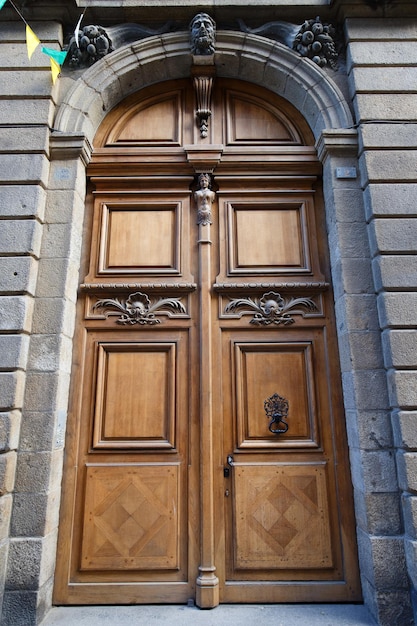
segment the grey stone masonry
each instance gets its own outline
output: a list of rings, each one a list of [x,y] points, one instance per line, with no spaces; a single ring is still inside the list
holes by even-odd
[[[416,551],[417,521],[417,414],[415,410],[417,406],[417,313],[417,206],[416,202],[417,138],[417,97],[414,78],[417,74],[417,21],[412,19],[348,19],[345,24],[348,43],[347,64],[352,98],[359,130],[360,153],[359,158],[361,181],[363,187],[374,283],[378,304],[379,326],[383,330],[382,353],[391,410],[390,423],[381,422],[388,433],[392,430],[393,444],[384,451],[378,452],[381,478],[389,493],[393,477],[397,476],[402,493],[402,512],[399,518],[397,505],[391,504],[390,516],[397,520],[395,534],[387,544],[379,534],[381,530],[376,527],[366,544],[367,563],[374,563],[374,568],[363,572],[365,597],[369,593],[369,602],[381,624],[392,626],[409,623],[411,618],[404,603],[404,593],[409,585],[414,588],[410,596],[416,598],[415,586],[417,579]],[[375,484],[366,497],[374,497]],[[392,611],[393,602],[397,604],[398,611]],[[402,517],[405,526],[397,523]],[[384,601],[384,594],[391,602]]]
[[[0,22],[0,345],[0,605],[4,607],[2,624],[20,624],[26,606],[39,602],[36,594],[29,590],[45,585],[48,581],[39,579],[40,572],[47,572],[41,561],[48,552],[52,554],[56,534],[39,524],[47,509],[46,499],[56,496],[59,471],[55,471],[53,481],[42,474],[42,470],[49,476],[54,465],[59,467],[59,461],[53,461],[52,445],[47,453],[43,445],[30,452],[17,449],[28,417],[23,408],[28,386],[28,367],[36,368],[29,361],[34,304],[40,267],[41,244],[47,224],[45,220],[46,194],[50,170],[49,138],[55,107],[56,88],[52,85],[49,59],[38,46],[30,61],[27,56],[25,26],[19,19],[15,22]],[[63,41],[60,24],[33,22],[31,27],[44,45],[59,50]],[[27,626],[35,622],[36,610],[27,611]],[[24,511],[26,518],[25,527],[13,522]],[[44,459],[34,459],[39,448]],[[32,495],[43,489],[43,499]],[[43,363],[47,362],[47,346],[44,350]],[[21,497],[25,488],[30,498]],[[30,475],[33,484],[27,483]]]

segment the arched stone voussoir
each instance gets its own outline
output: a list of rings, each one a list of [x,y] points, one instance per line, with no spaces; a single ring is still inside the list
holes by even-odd
[[[304,59],[283,44],[255,35],[233,31],[219,31],[216,43],[215,62],[218,76],[241,79],[261,85],[284,97],[303,114],[318,139],[324,129],[349,128],[353,123],[349,108],[341,92],[329,75],[308,59]],[[82,132],[92,142],[97,128],[110,110],[126,97],[137,90],[162,81],[189,77],[192,63],[188,31],[147,38],[121,48],[112,53],[87,70],[68,92],[59,107],[54,126],[56,130],[67,133]]]

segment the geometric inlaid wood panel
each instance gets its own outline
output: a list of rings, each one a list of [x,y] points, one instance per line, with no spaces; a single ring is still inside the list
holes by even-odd
[[[332,553],[327,498],[325,467],[310,465],[282,465],[258,465],[234,465],[235,509],[234,515],[235,525],[235,569],[284,569],[327,568],[332,566]]]
[[[95,448],[121,448],[125,447],[140,448],[148,447],[165,448],[174,448],[176,417],[176,343],[147,342],[143,343],[121,343],[99,343],[97,347],[97,379],[93,435],[93,444]]]
[[[310,270],[310,264],[304,215],[305,211],[305,203],[288,204],[268,204],[256,202],[249,204],[227,202],[229,237],[229,273],[234,274],[260,273],[265,274],[287,271],[306,272]]]
[[[237,446],[245,449],[253,447],[274,447],[291,444],[308,445],[316,445],[317,429],[316,423],[317,419],[313,362],[312,342],[281,342],[273,341],[255,342],[234,342],[237,433],[238,437]],[[289,401],[288,430],[278,436],[269,430],[269,420],[265,412],[264,402],[276,393]]]
[[[178,467],[174,465],[156,466],[110,466],[91,466],[87,468],[87,484],[81,559],[81,567],[85,570],[97,569],[108,570],[179,569],[179,564]]]
[[[150,274],[179,272],[179,203],[155,204],[145,203],[144,204],[107,204],[102,205],[102,227],[99,260],[99,273],[142,273]]]

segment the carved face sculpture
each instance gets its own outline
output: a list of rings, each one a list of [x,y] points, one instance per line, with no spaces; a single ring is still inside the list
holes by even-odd
[[[204,13],[198,13],[193,19],[190,25],[191,35],[191,45],[192,53],[196,55],[206,55],[213,54],[215,50],[214,46],[215,42],[215,23],[210,16]]]

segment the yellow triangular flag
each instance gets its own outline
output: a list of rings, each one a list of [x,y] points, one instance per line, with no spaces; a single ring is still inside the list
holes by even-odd
[[[61,67],[60,66],[54,59],[50,58],[53,85],[56,81],[61,71]]]
[[[37,47],[40,43],[40,41],[36,35],[29,26],[30,25],[26,24],[26,39],[28,55],[29,59],[30,59]]]

